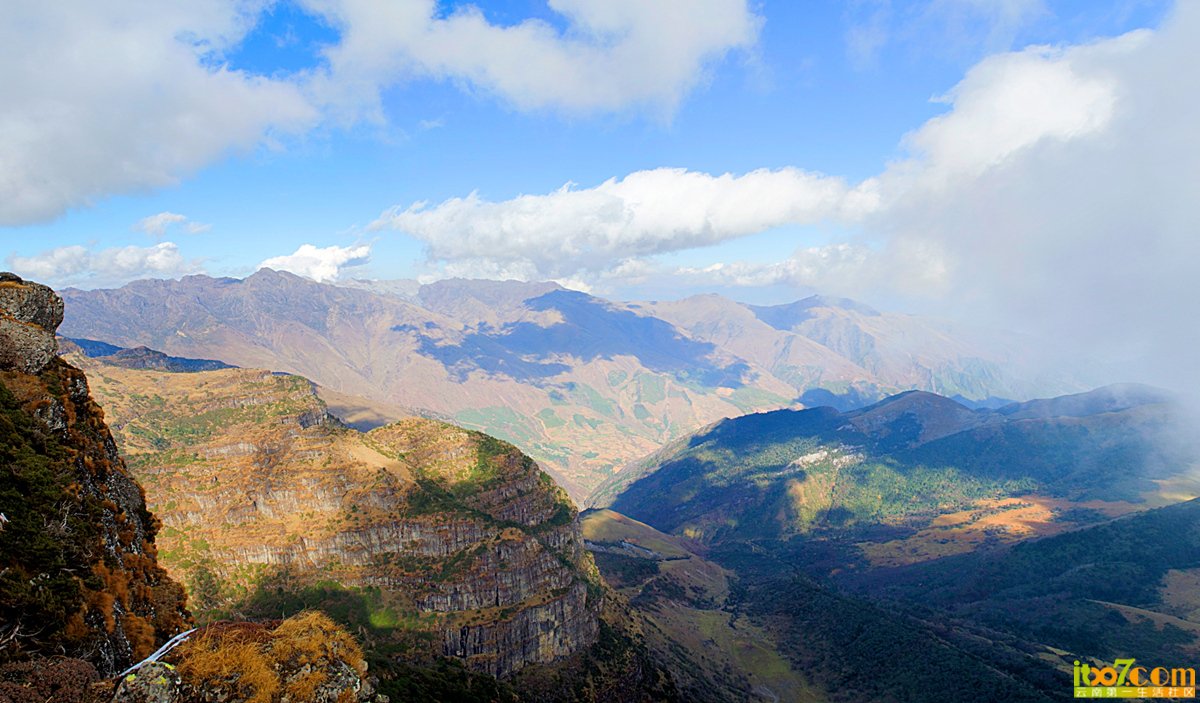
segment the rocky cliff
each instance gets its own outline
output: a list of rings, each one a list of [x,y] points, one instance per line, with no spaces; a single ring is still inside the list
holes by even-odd
[[[100,409],[90,396],[87,379],[80,370],[56,357],[55,331],[62,318],[63,302],[50,288],[0,273],[0,663],[38,654],[64,653],[88,659],[103,675],[116,672],[145,656],[189,621],[183,590],[156,562],[156,521],[146,508],[145,496],[119,456]]]
[[[164,526],[162,558],[167,570],[187,584],[201,613],[257,612],[278,616],[289,594],[320,589],[336,591],[365,613],[363,625],[399,651],[455,656],[477,671],[503,677],[531,664],[547,664],[586,649],[596,640],[602,588],[590,555],[583,547],[574,509],[564,492],[526,456],[508,444],[482,434],[423,418],[409,418],[364,434],[346,427],[329,415],[307,379],[257,370],[231,369],[184,374],[122,368],[98,360],[70,356],[88,369],[110,415],[116,436]]]

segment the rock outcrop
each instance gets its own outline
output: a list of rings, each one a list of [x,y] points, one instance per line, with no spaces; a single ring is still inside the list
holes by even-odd
[[[49,288],[6,273],[0,279],[0,516],[0,662],[32,656],[64,653],[86,659],[103,674],[114,674],[147,654],[189,622],[182,588],[157,564],[155,542],[158,523],[146,507],[144,492],[126,468],[97,404],[92,400],[85,374],[56,356],[55,331],[64,314],[62,300]]]
[[[48,287],[37,283],[27,282],[14,274],[3,272],[0,276],[0,369],[20,371],[27,374],[37,374],[43,371],[54,357],[57,347],[54,333],[63,318],[64,305],[61,298]]]

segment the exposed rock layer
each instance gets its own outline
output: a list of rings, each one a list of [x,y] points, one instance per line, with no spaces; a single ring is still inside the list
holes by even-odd
[[[363,434],[345,427],[329,416],[307,379],[255,370],[233,369],[184,374],[118,368],[98,360],[72,356],[91,370],[120,440],[165,526],[163,551],[166,567],[200,594],[207,579],[221,584],[197,599],[199,609],[228,607],[242,593],[262,593],[263,579],[283,579],[295,589],[319,583],[379,594],[387,609],[376,620],[408,619],[408,628],[436,641],[435,653],[458,657],[474,670],[505,677],[530,664],[552,662],[587,648],[597,638],[600,585],[590,555],[584,550],[571,501],[536,464],[509,444],[431,419],[411,418]]]

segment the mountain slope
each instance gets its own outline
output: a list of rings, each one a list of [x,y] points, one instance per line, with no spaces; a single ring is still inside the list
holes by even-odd
[[[181,372],[202,371],[232,367],[228,364],[216,360],[175,357],[144,347],[125,349],[109,344],[92,340],[59,338],[59,354],[75,353],[102,359],[108,364],[130,368],[152,369]]]
[[[696,544],[667,534],[612,511],[604,510],[586,512],[581,519],[584,538],[606,580],[621,592],[651,625],[645,629],[648,644],[670,667],[686,699],[698,701],[726,700],[810,702],[826,700],[827,694],[793,670],[763,627],[738,613],[739,585],[733,573],[702,557]]]
[[[147,490],[149,503],[163,520],[162,557],[167,569],[189,585],[201,612],[227,610],[284,578],[294,590],[330,580],[346,588],[379,590],[376,616],[431,635],[440,653],[462,658],[470,667],[495,675],[508,674],[530,663],[548,663],[590,646],[596,635],[599,596],[590,560],[583,551],[570,502],[532,462],[508,445],[486,436],[424,418],[410,418],[364,434],[345,428],[328,415],[307,379],[244,368],[181,374],[118,367],[81,359],[110,415],[118,442]]]
[[[1004,550],[961,555],[923,564],[849,575],[842,582],[857,592],[931,608],[1053,646],[1098,662],[1111,662],[1113,657],[1135,657],[1140,661],[1175,665],[1193,658],[1200,643],[1200,591],[1194,586],[1200,574],[1200,500],[1192,500],[1052,537],[1024,542]]]
[[[941,517],[976,506],[979,510],[1005,512],[1028,509],[1046,511],[1043,519],[1014,526],[1009,538],[1027,536],[1027,530],[1059,531],[1075,519],[1094,519],[1096,509],[1111,514],[1137,509],[1147,499],[1161,503],[1170,481],[1186,479],[1198,454],[1194,443],[1180,443],[1176,412],[1161,394],[1121,392],[1133,405],[1109,412],[1115,389],[1103,389],[1058,405],[1094,409],[1093,414],[1028,417],[1035,410],[1054,406],[1043,401],[996,410],[971,410],[947,398],[924,392],[906,392],[857,411],[841,413],[831,408],[772,411],[719,422],[622,473],[593,494],[592,504],[612,508],[665,531],[708,541],[755,538],[785,539],[796,534],[868,534],[876,525],[890,528],[871,539],[905,538]],[[996,523],[980,522],[981,531]]]
[[[113,422],[114,433],[165,525],[161,540],[163,565],[188,586],[201,620],[236,613],[264,618],[319,607],[359,634],[394,694],[452,699],[470,687],[486,700],[509,700],[503,692],[549,701],[588,701],[628,696],[674,701],[671,679],[640,645],[639,621],[601,582],[580,537],[575,512],[565,494],[528,457],[494,438],[425,418],[409,417],[362,434],[333,419],[308,379],[251,369],[180,373],[112,366],[106,360],[71,357],[87,367]],[[447,669],[446,658],[462,662],[469,669]]]
[[[54,357],[54,331],[62,316],[62,303],[49,288],[0,273],[0,458],[0,634],[0,663],[29,656],[66,654],[85,658],[104,675],[112,675],[144,657],[190,622],[182,588],[167,575],[156,560],[157,522],[146,506],[143,492],[118,454],[100,409],[90,396],[87,379],[80,370]]]
[[[1198,452],[1170,397],[1153,389],[1125,386],[989,409],[970,409],[948,398],[914,390],[849,413],[829,408],[772,411],[717,422],[630,467],[627,483],[613,480],[594,495],[594,501],[666,533],[656,541],[701,549],[738,595],[722,638],[735,623],[751,625],[808,682],[834,700],[1059,700],[1069,697],[1073,660],[1110,663],[1115,656],[1136,656],[1140,662],[1179,666],[1200,652],[1200,555],[1200,500],[1156,509],[1181,494],[1196,496],[1200,490],[1193,468]],[[660,573],[629,561],[668,549],[646,545],[597,560],[603,573],[614,572],[625,589],[653,584]],[[677,604],[669,612],[689,612]]]

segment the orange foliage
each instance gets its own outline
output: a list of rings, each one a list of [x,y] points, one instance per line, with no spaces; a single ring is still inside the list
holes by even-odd
[[[140,660],[151,654],[156,648],[156,632],[154,626],[144,618],[133,614],[127,614],[122,617],[121,622],[127,638],[132,648],[132,652],[134,660]]]

